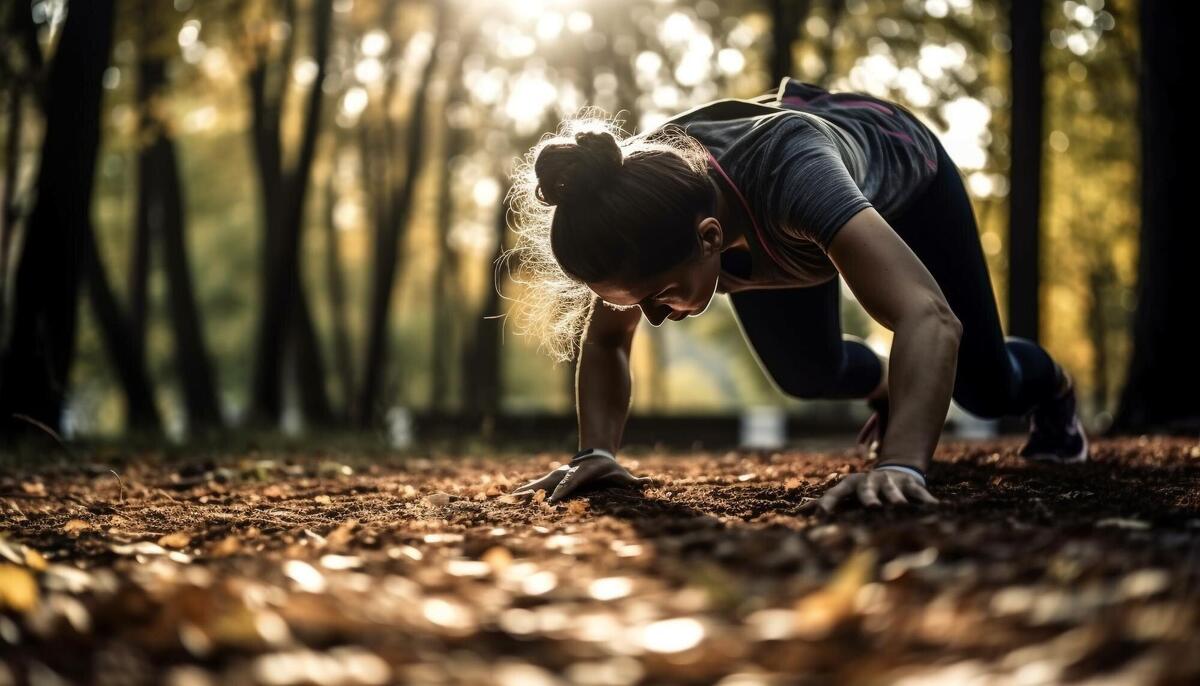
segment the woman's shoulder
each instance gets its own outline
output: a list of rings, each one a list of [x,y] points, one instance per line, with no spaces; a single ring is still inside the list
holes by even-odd
[[[826,133],[822,129],[830,124],[817,116],[746,99],[728,98],[709,102],[686,111],[672,117],[642,136],[651,137],[674,128],[696,139],[718,159],[724,160],[726,155],[737,150],[747,151],[766,140],[771,133],[784,132],[790,137],[800,128]]]

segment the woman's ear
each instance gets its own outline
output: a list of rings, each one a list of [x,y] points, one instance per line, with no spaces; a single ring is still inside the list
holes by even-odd
[[[719,253],[723,244],[723,229],[718,219],[710,216],[702,219],[697,227],[698,238],[701,244],[702,254],[706,256]]]

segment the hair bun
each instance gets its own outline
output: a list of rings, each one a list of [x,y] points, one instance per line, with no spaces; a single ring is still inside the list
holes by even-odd
[[[613,178],[623,165],[623,153],[617,141],[610,132],[583,132],[576,134],[574,143],[551,143],[541,150],[533,167],[538,178],[537,197],[548,205],[558,205],[581,192],[594,190]]]

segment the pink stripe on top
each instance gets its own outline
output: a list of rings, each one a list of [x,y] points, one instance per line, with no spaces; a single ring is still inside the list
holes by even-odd
[[[706,153],[710,162],[733,190],[746,212],[748,217],[761,245],[771,259],[778,265],[784,264],[772,251],[751,210],[743,195],[737,186],[720,165],[714,156],[706,148]]]

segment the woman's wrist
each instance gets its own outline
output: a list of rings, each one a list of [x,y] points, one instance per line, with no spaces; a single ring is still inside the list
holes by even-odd
[[[886,464],[900,465],[917,469],[923,473],[928,470],[930,462],[929,458],[925,456],[886,454],[886,446],[883,453],[879,457],[875,465],[877,467]]]
[[[895,462],[881,462],[873,467],[873,471],[893,471],[907,474],[919,480],[922,486],[927,485],[927,477],[923,469],[907,464]]]
[[[583,448],[572,457],[572,462],[580,461],[591,457],[600,456],[604,456],[615,461],[615,455],[613,452],[603,448],[591,447],[587,448]]]

